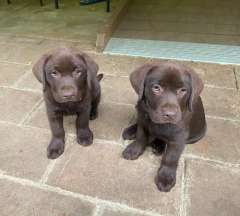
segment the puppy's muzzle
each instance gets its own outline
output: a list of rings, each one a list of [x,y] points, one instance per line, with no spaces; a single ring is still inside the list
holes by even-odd
[[[61,89],[61,96],[64,101],[72,101],[76,100],[77,95],[76,91],[77,92],[75,88],[71,86],[63,86]]]
[[[177,108],[163,108],[161,113],[163,120],[168,121],[169,121],[169,124],[172,120],[174,123],[175,118],[176,120],[177,114]]]
[[[180,122],[181,116],[177,107],[160,107],[156,110],[153,110],[149,112],[150,117],[153,122],[159,124],[163,124],[167,123],[176,124],[179,120]]]

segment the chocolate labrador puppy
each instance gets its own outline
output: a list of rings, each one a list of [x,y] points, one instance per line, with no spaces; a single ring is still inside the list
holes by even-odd
[[[156,185],[160,191],[168,192],[176,184],[176,172],[179,159],[186,143],[194,143],[201,139],[205,134],[206,130],[206,123],[203,105],[200,96],[200,94],[203,89],[203,83],[196,73],[191,69],[183,65],[167,63],[161,64],[146,64],[134,71],[130,76],[130,80],[133,87],[139,97],[136,107],[137,111],[137,124],[130,126],[123,131],[123,139],[132,139],[136,138],[123,152],[123,158],[130,160],[137,159],[144,151],[147,145],[150,144],[157,148],[159,152],[163,154],[162,162],[155,180]]]
[[[103,74],[97,75],[98,70],[98,66],[87,54],[68,48],[60,48],[50,53],[43,55],[33,67],[33,72],[36,77],[42,84],[47,113],[48,118],[52,134],[52,138],[48,147],[47,152],[48,158],[53,159],[57,158],[64,152],[65,142],[65,132],[63,126],[63,114],[76,114],[77,116],[76,122],[77,138],[78,143],[84,146],[90,145],[93,140],[93,134],[89,127],[89,119],[93,120],[97,117],[98,111],[98,105],[100,101],[101,90],[99,82],[102,78]]]

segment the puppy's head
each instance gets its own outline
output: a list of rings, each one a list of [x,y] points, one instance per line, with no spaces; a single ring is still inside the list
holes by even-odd
[[[74,50],[67,48],[61,48],[51,53],[43,55],[33,67],[33,71],[36,77],[43,85],[43,90],[46,91],[46,90],[51,91],[52,95],[56,102],[60,103],[81,101],[86,94],[87,90],[91,89],[92,78],[96,76],[98,69],[98,65],[87,55],[83,53],[74,51]]]
[[[132,85],[136,92],[139,96],[139,101],[143,101],[146,106],[145,106],[151,120],[156,123],[161,124],[167,123],[176,124],[181,121],[183,113],[187,110],[192,111],[194,102],[199,96],[203,88],[203,84],[201,80],[195,72],[191,69],[182,65],[176,64],[164,63],[159,65],[148,64],[144,65],[136,70],[131,74],[130,79]]]

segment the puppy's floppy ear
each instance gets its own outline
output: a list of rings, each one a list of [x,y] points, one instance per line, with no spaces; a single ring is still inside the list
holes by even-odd
[[[50,54],[44,54],[34,65],[32,69],[33,72],[38,81],[42,83],[43,85],[43,90],[45,90],[46,86],[46,82],[45,65],[46,63],[50,57]]]
[[[200,95],[202,91],[204,86],[203,82],[196,72],[192,69],[187,67],[186,72],[190,78],[191,92],[188,101],[188,105],[189,111],[192,111],[193,109],[193,105],[195,101]]]
[[[155,65],[151,64],[146,64],[138,68],[130,74],[130,80],[131,84],[135,91],[138,95],[139,96],[139,100],[141,100],[143,96],[144,90],[144,83],[146,76],[152,69],[156,67]]]
[[[91,57],[84,53],[80,54],[79,54],[84,61],[87,67],[87,80],[88,86],[91,90],[91,84],[94,79],[97,75],[98,69],[99,71],[99,67],[98,65]]]

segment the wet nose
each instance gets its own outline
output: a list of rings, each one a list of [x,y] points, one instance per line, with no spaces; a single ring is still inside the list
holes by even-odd
[[[176,115],[176,112],[171,111],[167,111],[163,113],[164,117],[172,118],[173,117]]]
[[[163,109],[163,116],[166,118],[171,119],[175,117],[177,113],[177,110],[175,109]]]
[[[61,89],[62,90],[62,94],[64,98],[70,98],[74,96],[75,96],[75,92],[73,87],[69,86],[66,86]]]

